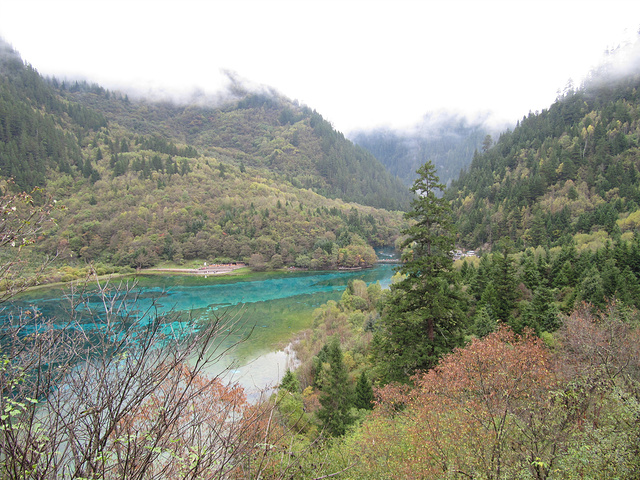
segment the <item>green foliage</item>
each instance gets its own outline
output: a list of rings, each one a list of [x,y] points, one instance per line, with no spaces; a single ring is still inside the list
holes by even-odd
[[[68,102],[61,99],[30,65],[24,64],[18,54],[0,40],[0,69],[3,73],[0,77],[0,174],[6,178],[12,177],[20,190],[28,191],[37,186],[44,186],[49,169],[61,173],[68,173],[75,171],[88,177],[94,172],[89,165],[85,164],[82,151],[82,139],[87,131],[95,131],[107,125],[103,115],[74,102]]]
[[[300,393],[300,384],[296,375],[296,374],[289,369],[288,368],[282,380],[279,388],[285,390],[291,393]]]
[[[285,425],[297,434],[306,434],[313,437],[317,433],[315,424],[310,414],[305,411],[304,401],[299,380],[295,372],[288,369],[283,377],[275,400],[278,410],[282,417]]]
[[[532,300],[523,313],[523,325],[532,329],[539,334],[543,332],[554,332],[560,325],[559,312],[554,302],[551,290],[543,286],[535,290],[534,295]]]
[[[484,305],[479,308],[474,317],[473,320],[472,332],[477,336],[481,338],[486,336],[491,333],[495,330],[498,324],[495,318],[489,312],[492,310],[486,305]]]
[[[509,249],[504,247],[502,255],[496,254],[493,264],[493,285],[495,289],[495,294],[492,307],[497,318],[506,323],[513,324],[513,314],[519,295],[518,285],[515,267],[513,260],[509,255]]]
[[[464,305],[473,323],[472,333],[481,337],[492,331],[496,323],[507,316],[507,321],[518,333],[529,327],[539,335],[545,332],[553,332],[561,326],[561,316],[573,310],[582,302],[587,302],[597,308],[603,308],[610,302],[614,301],[636,308],[640,306],[639,274],[640,244],[637,237],[626,234],[614,243],[610,241],[602,242],[602,246],[578,244],[567,238],[561,247],[529,249],[523,252],[507,254],[503,252],[483,255],[473,275],[466,273],[465,289],[469,294],[469,303]]]

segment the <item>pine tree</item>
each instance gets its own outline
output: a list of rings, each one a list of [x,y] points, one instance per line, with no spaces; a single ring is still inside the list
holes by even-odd
[[[347,368],[344,364],[342,351],[337,337],[333,337],[328,347],[328,360],[330,366],[326,382],[323,386],[319,399],[321,406],[317,414],[322,424],[324,431],[331,436],[341,436],[345,434],[347,428],[354,420],[350,413],[353,403]]]
[[[532,300],[524,314],[526,325],[532,328],[539,334],[544,331],[549,332],[553,332],[560,326],[559,313],[558,309],[555,304],[551,290],[543,286],[536,289]]]
[[[401,246],[406,249],[403,258],[404,262],[398,271],[405,276],[401,281],[392,285],[389,299],[383,311],[382,327],[374,344],[379,363],[386,372],[387,380],[404,380],[415,371],[433,367],[441,356],[460,344],[462,339],[460,302],[461,296],[457,275],[453,268],[453,256],[455,236],[449,203],[444,197],[437,195],[444,190],[444,185],[440,184],[432,163],[428,162],[417,171],[418,176],[411,190],[417,195],[412,203],[412,209],[404,216],[413,223],[401,233],[407,237]]]
[[[494,276],[493,283],[495,288],[496,298],[496,302],[493,306],[498,319],[506,323],[512,323],[513,317],[512,313],[515,308],[519,295],[518,284],[515,267],[512,259],[509,255],[510,247],[503,243],[503,251],[502,255],[494,255],[494,262],[495,266],[493,270]]]
[[[584,301],[591,303],[594,307],[603,308],[605,305],[605,298],[601,275],[594,264],[591,268],[586,271],[580,284],[579,289],[579,298]]]
[[[632,305],[638,307],[640,300],[640,285],[636,277],[629,266],[625,266],[621,273],[621,277],[620,286],[616,294],[617,297],[626,304],[631,306]]]
[[[292,393],[298,393],[300,390],[300,384],[296,374],[289,369],[288,368],[282,380],[280,385],[280,389],[288,391]]]
[[[526,252],[525,251],[525,256],[522,261],[522,271],[521,280],[528,289],[533,290],[540,286],[542,282],[540,273],[539,273],[534,256]]]
[[[280,390],[286,390],[292,393],[298,393],[300,390],[300,383],[296,374],[289,369],[287,371],[282,378],[282,382],[280,382]]]
[[[474,317],[473,331],[477,336],[481,338],[486,336],[495,331],[497,325],[497,321],[492,316],[490,312],[491,310],[489,306],[484,305],[479,307]]]
[[[370,410],[373,409],[373,404],[374,398],[373,389],[371,384],[365,372],[363,371],[358,379],[355,390],[355,397],[354,404],[356,408],[361,409],[366,409]]]

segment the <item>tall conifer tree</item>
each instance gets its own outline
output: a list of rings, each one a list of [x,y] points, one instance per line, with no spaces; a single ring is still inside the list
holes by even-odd
[[[513,260],[509,255],[511,249],[509,240],[505,239],[502,243],[502,254],[494,254],[493,284],[495,288],[496,301],[493,307],[498,319],[515,327],[513,319],[513,311],[516,307],[519,296],[517,273]]]
[[[417,370],[432,368],[437,362],[439,357],[461,343],[461,296],[457,275],[453,268],[453,255],[455,235],[449,202],[440,195],[444,189],[430,161],[416,171],[419,176],[411,189],[416,195],[412,203],[412,209],[404,216],[413,223],[402,232],[406,237],[402,245],[404,249],[403,264],[398,271],[405,276],[401,281],[392,285],[390,298],[383,313],[382,325],[375,342],[377,356],[386,373],[387,380],[403,380]]]
[[[374,395],[373,390],[371,383],[367,377],[366,373],[363,371],[358,379],[355,390],[355,397],[354,404],[356,408],[362,409],[373,410]]]
[[[326,433],[333,436],[340,436],[345,434],[347,428],[354,420],[351,415],[350,410],[353,405],[353,398],[351,386],[349,380],[347,368],[343,361],[343,354],[337,337],[334,337],[328,345],[327,359],[330,366],[326,382],[323,386],[319,401],[322,407],[318,412],[318,416]]]

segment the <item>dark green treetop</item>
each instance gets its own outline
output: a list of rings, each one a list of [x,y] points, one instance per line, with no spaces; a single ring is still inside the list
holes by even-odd
[[[300,390],[300,384],[296,374],[289,369],[288,368],[282,380],[280,385],[280,389],[288,391],[292,393],[298,393]]]

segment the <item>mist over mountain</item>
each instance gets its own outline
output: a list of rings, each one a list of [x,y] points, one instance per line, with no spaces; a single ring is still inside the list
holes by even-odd
[[[475,151],[480,149],[487,135],[493,135],[507,126],[493,124],[489,113],[470,118],[460,112],[440,111],[427,113],[419,123],[408,129],[381,128],[373,130],[363,130],[352,132],[349,136],[357,144],[371,153],[384,164],[390,173],[400,178],[406,186],[411,186],[416,177],[415,171],[427,161],[433,161],[442,182],[446,184],[457,178],[461,171],[471,163]]]
[[[549,247],[573,240],[579,243],[593,243],[591,248],[622,238],[632,238],[638,227],[637,219],[640,202],[640,111],[638,107],[640,103],[640,41],[610,52],[606,62],[594,69],[578,89],[570,85],[548,109],[524,116],[515,128],[501,133],[494,146],[476,154],[470,166],[452,185],[447,195],[452,201],[458,221],[459,237],[462,244],[474,248],[483,245],[490,247],[503,237],[509,237],[518,248],[545,246]]]

